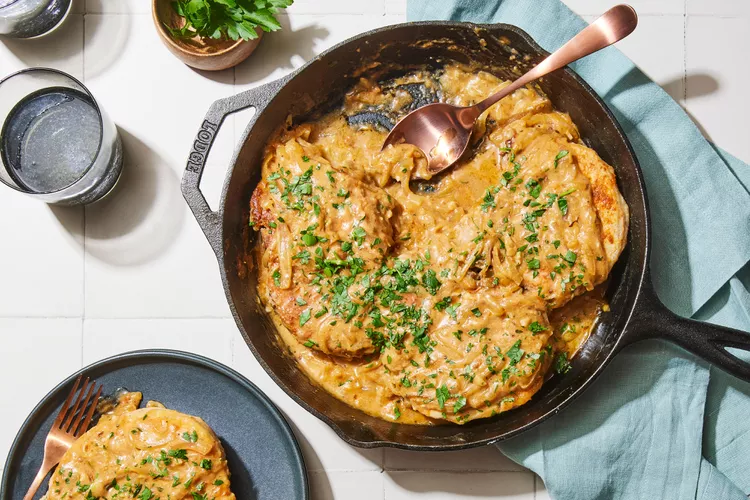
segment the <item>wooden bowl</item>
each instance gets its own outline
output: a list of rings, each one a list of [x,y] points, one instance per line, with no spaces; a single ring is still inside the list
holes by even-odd
[[[237,41],[206,39],[195,37],[191,39],[179,39],[172,36],[165,26],[165,24],[173,28],[180,28],[184,23],[184,19],[176,13],[171,6],[172,0],[152,0],[152,18],[162,41],[171,53],[187,65],[200,70],[213,71],[223,70],[235,66],[248,58],[257,47],[263,34],[261,29],[257,27],[258,38],[253,40],[245,41],[241,39]]]

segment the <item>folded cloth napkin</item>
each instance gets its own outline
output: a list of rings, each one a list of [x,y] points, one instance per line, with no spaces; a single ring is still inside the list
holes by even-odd
[[[727,375],[677,347],[660,341],[647,341],[622,351],[587,392],[558,416],[499,446],[504,453],[541,475],[553,499],[745,499],[750,490],[750,385]],[[609,48],[574,64],[573,68],[602,96],[627,133],[644,171],[653,225],[652,272],[659,297],[676,313],[750,331],[750,167],[706,141],[681,107],[615,48]],[[409,20],[449,19],[485,23],[505,22],[521,27],[548,51],[555,50],[587,24],[558,0],[408,0]]]

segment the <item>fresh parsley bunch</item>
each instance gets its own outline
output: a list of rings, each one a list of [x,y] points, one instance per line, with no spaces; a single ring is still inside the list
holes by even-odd
[[[237,41],[240,37],[245,41],[257,38],[256,28],[258,27],[267,32],[279,30],[281,26],[274,15],[281,9],[289,7],[295,0],[177,0],[172,3],[173,10],[186,21],[183,27],[176,29],[168,27],[173,36],[184,38],[191,38],[195,37],[219,39],[225,37]]]

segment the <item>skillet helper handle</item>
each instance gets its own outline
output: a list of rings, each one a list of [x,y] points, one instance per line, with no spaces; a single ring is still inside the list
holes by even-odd
[[[247,108],[255,108],[256,111],[248,127],[252,125],[262,109],[269,103],[283,85],[288,81],[289,76],[249,90],[233,96],[215,101],[211,106],[204,119],[193,143],[181,182],[181,188],[184,198],[218,258],[221,259],[223,253],[221,229],[221,218],[219,213],[212,211],[200,189],[200,183],[210,151],[220,128],[228,115]]]
[[[650,338],[660,338],[676,344],[734,376],[750,383],[750,363],[745,361],[729,352],[726,347],[736,348],[750,352],[750,333],[722,326],[681,317],[673,313],[658,299],[651,283],[647,281],[644,285],[638,300],[638,304],[624,336],[624,345]]]

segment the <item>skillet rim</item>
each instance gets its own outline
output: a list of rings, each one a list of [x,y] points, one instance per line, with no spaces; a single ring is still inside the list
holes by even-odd
[[[592,372],[555,406],[546,411],[542,415],[515,428],[493,437],[453,444],[424,445],[403,443],[391,440],[377,439],[365,441],[352,437],[328,416],[312,407],[280,379],[259,354],[246,330],[235,305],[228,281],[224,247],[221,254],[217,253],[224,291],[233,317],[246,344],[255,358],[269,376],[287,395],[304,409],[325,423],[347,444],[363,449],[392,448],[416,451],[456,451],[495,444],[518,435],[542,423],[568,406],[590,386],[622,348],[629,344],[625,339],[627,330],[643,292],[650,282],[649,262],[651,239],[651,224],[649,206],[643,174],[638,158],[623,128],[610,108],[593,88],[580,76],[568,66],[562,68],[583,90],[592,97],[613,124],[617,136],[624,145],[632,161],[637,182],[638,202],[643,208],[643,227],[639,233],[644,233],[643,255],[639,259],[640,268],[624,274],[618,289],[626,282],[635,283],[633,297],[627,311],[623,311],[622,327],[614,333],[617,338]],[[252,117],[237,143],[223,183],[218,214],[220,223],[221,241],[227,241],[225,233],[224,216],[229,188],[240,153],[258,118],[277,97],[284,87],[315,63],[351,43],[389,30],[420,26],[438,27],[487,31],[494,34],[504,31],[516,34],[543,57],[551,54],[539,45],[526,31],[515,25],[504,23],[483,24],[470,22],[435,20],[399,23],[368,30],[336,44],[313,58],[297,69],[267,84],[272,93],[263,107]],[[629,220],[627,247],[631,245],[633,231],[632,216]]]

